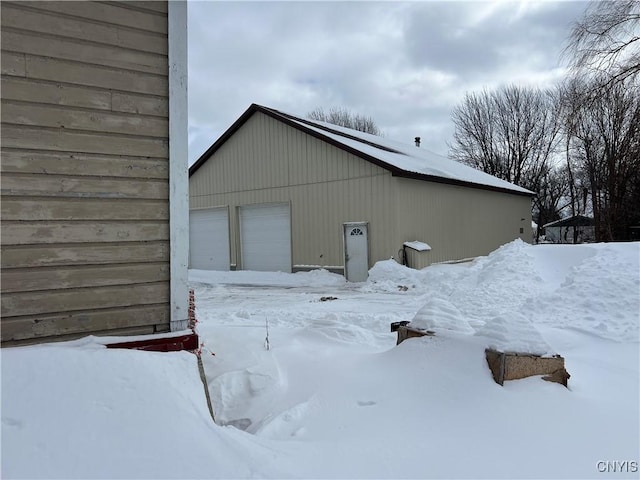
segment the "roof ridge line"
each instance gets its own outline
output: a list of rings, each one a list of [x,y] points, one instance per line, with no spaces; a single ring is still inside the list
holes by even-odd
[[[375,143],[344,132],[339,131],[323,125],[319,125],[311,120],[305,119],[274,109],[266,107],[263,107],[275,113],[295,121],[301,122],[307,125],[336,135],[368,145],[381,150],[406,156],[407,154],[398,150]],[[367,133],[366,131],[361,133]]]
[[[394,176],[433,182],[519,195],[530,197],[534,193],[516,185],[503,181],[512,187],[479,182],[472,179],[462,179],[455,175],[447,176],[407,169],[394,163],[373,152],[368,152],[357,146],[336,139],[333,135],[354,141],[362,145],[368,145],[379,150],[397,154],[410,158],[416,158],[411,154],[365,140],[301,118],[272,108],[252,103],[244,112],[189,168],[189,178],[236,132],[241,128],[254,113],[259,112],[300,131],[363,159],[388,171]],[[430,153],[451,162],[455,162],[448,158],[430,151]]]

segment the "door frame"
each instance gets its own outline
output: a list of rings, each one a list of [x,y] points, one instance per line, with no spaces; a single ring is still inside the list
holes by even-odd
[[[347,247],[347,229],[353,227],[365,227],[366,231],[366,247],[367,251],[366,255],[367,269],[370,262],[370,245],[369,226],[369,222],[363,221],[357,222],[345,222],[342,224],[343,228],[343,248],[344,270],[344,275],[347,280],[349,280],[348,264],[347,259],[348,254]]]

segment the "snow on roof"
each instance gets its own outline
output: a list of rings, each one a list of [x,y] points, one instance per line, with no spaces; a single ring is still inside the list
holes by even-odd
[[[340,144],[358,151],[399,169],[408,172],[427,175],[444,179],[453,180],[508,190],[524,194],[533,194],[533,192],[446,157],[423,148],[358,131],[323,122],[302,119],[294,115],[273,109],[267,109],[273,112],[284,116],[305,129],[309,129]]]
[[[569,217],[552,222],[543,225],[544,228],[551,227],[577,226],[594,226],[594,218],[588,217],[581,215],[574,215],[576,216]]]
[[[409,242],[404,242],[404,244],[403,245],[417,251],[427,251],[431,250],[431,249],[430,245],[426,244],[426,243],[418,241],[413,241]]]

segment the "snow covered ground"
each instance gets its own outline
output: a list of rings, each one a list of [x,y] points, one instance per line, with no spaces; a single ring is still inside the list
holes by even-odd
[[[638,478],[640,424],[639,405],[640,244],[528,245],[517,240],[474,262],[410,270],[390,260],[375,264],[366,283],[352,284],[326,271],[293,274],[250,272],[189,272],[195,291],[204,362],[217,423],[210,421],[193,354],[106,350],[94,337],[70,343],[2,350],[2,478],[604,478]],[[533,378],[495,385],[484,358],[484,348],[490,345],[505,349],[565,356],[570,388]],[[436,336],[412,339],[396,347],[389,323],[403,319],[436,331]],[[269,350],[264,348],[268,325]]]

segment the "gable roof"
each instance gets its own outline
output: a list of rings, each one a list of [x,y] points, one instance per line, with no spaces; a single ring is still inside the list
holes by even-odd
[[[391,172],[395,176],[482,189],[520,195],[531,196],[533,192],[425,149],[327,123],[300,118],[290,114],[253,103],[198,159],[189,169],[189,177],[195,173],[254,113],[259,112],[372,163]]]
[[[544,228],[551,227],[579,226],[594,226],[594,218],[588,217],[581,215],[574,215],[576,216],[569,217],[562,219],[543,225]]]

